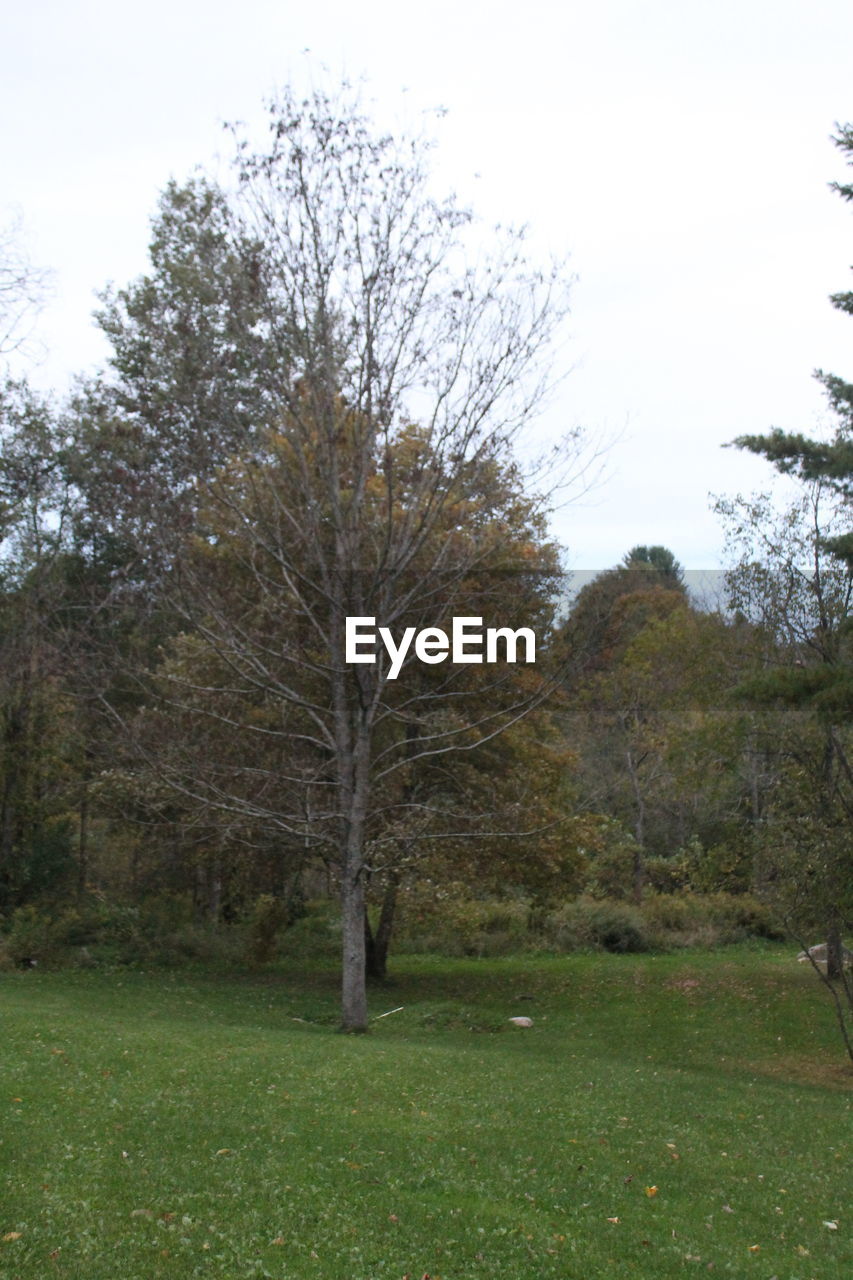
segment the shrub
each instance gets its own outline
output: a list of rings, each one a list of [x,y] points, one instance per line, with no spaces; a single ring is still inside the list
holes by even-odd
[[[15,909],[11,917],[10,929],[5,942],[5,948],[8,956],[14,965],[21,965],[31,961],[48,965],[57,959],[61,946],[57,938],[54,923],[49,917],[32,904]]]
[[[287,904],[281,899],[269,894],[263,894],[257,898],[249,925],[246,946],[246,954],[248,962],[255,965],[267,964],[274,958],[277,936],[288,920]]]
[[[618,953],[648,951],[651,943],[641,912],[636,908],[622,902],[581,897],[551,913],[546,919],[545,934],[560,951],[600,949]]]
[[[634,867],[636,844],[627,833],[617,832],[611,838],[611,842],[591,860],[586,885],[586,892],[590,897],[623,900],[629,897],[633,891]]]
[[[767,905],[751,895],[720,892],[706,896],[703,900],[711,920],[720,929],[722,942],[737,942],[749,937],[757,937],[781,941],[785,936],[785,932]]]
[[[469,897],[464,885],[452,884],[440,887],[430,883],[413,887],[406,895],[397,931],[398,943],[406,950],[458,955],[491,956],[522,949],[530,941],[531,905],[527,898]]]
[[[685,851],[688,859],[690,887],[700,893],[724,892],[737,894],[746,892],[752,882],[756,853],[753,839],[748,832],[739,831],[727,839],[705,850],[697,841],[691,843]]]
[[[722,893],[710,895],[680,893],[648,895],[641,908],[650,935],[657,947],[708,947],[742,941],[750,937],[778,939],[784,935],[774,924],[771,914],[763,904],[749,895]]]
[[[278,943],[278,955],[321,961],[338,957],[340,950],[341,921],[338,903],[334,900],[320,899],[303,902],[301,912],[280,937]]]
[[[670,895],[686,889],[690,883],[691,865],[688,855],[683,851],[671,857],[653,856],[648,858],[645,863],[645,882],[648,889],[660,893]]]

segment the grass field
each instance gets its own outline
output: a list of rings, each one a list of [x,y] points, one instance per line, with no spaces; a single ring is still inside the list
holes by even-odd
[[[0,1276],[5,1280],[145,1280],[199,1277],[343,1280],[567,1277],[579,1280],[712,1274],[768,1280],[837,1280],[853,1274],[850,1229],[851,1077],[824,997],[789,948],[742,948],[713,953],[643,957],[587,956],[466,961],[399,959],[393,981],[372,993],[373,1016],[403,1006],[362,1038],[335,1035],[337,984],[333,972],[217,976],[186,972],[84,971],[13,973],[0,976],[3,1029],[0,1150]],[[529,1031],[511,1026],[513,1014],[534,1019]]]

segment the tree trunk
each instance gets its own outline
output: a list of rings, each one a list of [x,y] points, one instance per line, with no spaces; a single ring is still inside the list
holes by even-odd
[[[202,924],[206,916],[206,876],[204,863],[199,859],[195,866],[193,897],[193,908],[194,920],[196,924]]]
[[[632,881],[633,900],[638,907],[642,903],[645,880],[644,851],[645,829],[645,803],[639,777],[639,763],[635,759],[633,753],[630,749],[626,754],[628,768],[635,800],[635,818],[634,831],[636,843],[633,856]]]
[[[842,979],[843,959],[843,944],[841,932],[837,922],[833,922],[827,930],[826,947],[826,956],[827,966],[826,971],[827,979],[831,981]]]
[[[88,822],[89,810],[88,781],[84,779],[79,809],[79,831],[77,895],[79,899],[85,895],[88,872]]]
[[[366,963],[364,867],[364,842],[369,790],[370,736],[362,718],[356,730],[351,759],[350,784],[347,788],[347,812],[345,816],[343,862],[341,882],[342,934],[342,1032],[359,1033],[367,1030]]]
[[[362,869],[354,858],[348,857],[348,864],[344,870],[341,888],[342,924],[342,1015],[341,1031],[358,1034],[367,1030],[365,913],[364,891]]]
[[[383,980],[387,974],[387,962],[394,921],[396,903],[400,879],[398,872],[391,872],[386,887],[376,933],[371,930],[367,913],[365,913],[366,959],[366,972],[368,977]]]
[[[645,871],[643,851],[642,846],[637,844],[634,850],[633,859],[632,894],[634,903],[638,906],[642,905],[645,881]]]
[[[221,859],[217,856],[207,868],[208,882],[208,901],[207,910],[210,923],[215,926],[219,924],[222,907],[222,888]]]

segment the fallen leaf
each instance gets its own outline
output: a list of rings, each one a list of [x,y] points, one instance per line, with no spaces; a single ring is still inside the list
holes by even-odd
[[[613,1224],[618,1224],[620,1220],[618,1216],[614,1217],[607,1217],[607,1221]]]
[[[755,1244],[747,1248],[750,1253],[757,1253],[761,1250],[761,1246],[759,1244]]]
[[[838,1230],[838,1225],[837,1221],[831,1220],[824,1220],[823,1225],[827,1228],[831,1230]]]
[[[281,1246],[285,1245],[285,1239],[280,1235],[273,1239],[271,1243],[276,1246]]]
[[[655,1185],[645,1187],[645,1193],[647,1197],[651,1198],[657,1195],[658,1191],[658,1187]]]
[[[219,1156],[232,1154],[232,1149],[226,1148],[222,1148],[215,1151],[215,1156]]]
[[[22,1238],[22,1233],[20,1232],[12,1231],[4,1234],[2,1238],[3,1242],[10,1242]]]

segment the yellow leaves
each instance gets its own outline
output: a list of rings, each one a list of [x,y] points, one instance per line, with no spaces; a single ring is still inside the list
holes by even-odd
[[[607,1221],[612,1224],[617,1224],[620,1222],[620,1218],[617,1216],[612,1217],[607,1217]]]
[[[2,1237],[2,1242],[12,1242],[21,1238],[23,1233],[18,1231],[11,1231],[4,1234]]]
[[[645,1193],[647,1197],[651,1198],[655,1197],[658,1193],[658,1187],[655,1185],[645,1187]]]
[[[233,1150],[229,1148],[220,1148],[214,1153],[216,1157],[222,1156],[226,1156],[234,1154]]]
[[[761,1250],[761,1246],[758,1244],[754,1244],[748,1247],[748,1251],[753,1254],[758,1254]]]

